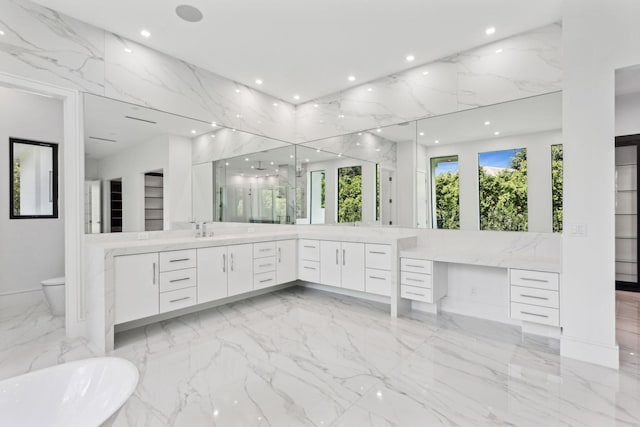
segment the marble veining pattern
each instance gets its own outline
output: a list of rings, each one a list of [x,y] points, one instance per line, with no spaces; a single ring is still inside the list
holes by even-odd
[[[618,338],[621,344],[621,370],[617,371],[573,360],[560,358],[557,340],[522,335],[516,327],[446,313],[437,318],[419,313],[399,319],[390,319],[385,306],[298,287],[192,314],[118,334],[115,355],[129,359],[139,367],[141,378],[135,394],[106,426],[412,426],[559,425],[576,426],[631,426],[640,424],[640,406],[636,405],[640,382],[637,357],[640,298],[631,299],[618,293]],[[64,339],[61,318],[52,318],[41,303],[26,310],[3,311],[0,327],[0,379],[54,364],[89,356],[91,352],[82,341]]]

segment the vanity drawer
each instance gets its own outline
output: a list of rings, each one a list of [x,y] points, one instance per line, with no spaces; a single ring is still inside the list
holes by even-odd
[[[319,251],[320,245],[318,240],[308,240],[302,239],[304,240],[299,240],[299,254],[301,260],[315,261],[319,261]]]
[[[301,260],[299,263],[299,279],[305,281],[316,283],[320,283],[320,269],[319,262],[306,260]]]
[[[254,243],[253,248],[253,254],[254,258],[259,258],[275,256],[276,252],[276,242],[263,242],[261,243]]]
[[[160,252],[159,257],[160,272],[182,269],[195,268],[196,266],[196,249],[192,249],[188,250],[184,250],[164,252]]]
[[[254,275],[254,289],[261,289],[277,285],[276,278],[276,274],[275,270],[270,272],[262,273]]]
[[[512,269],[510,271],[510,283],[513,285],[558,291],[559,289],[559,277],[558,273],[543,272],[537,271]]]
[[[544,289],[515,286],[511,286],[511,301],[525,304],[548,307],[551,308],[559,308],[559,292]]]
[[[167,292],[160,293],[160,313],[163,313],[195,305],[197,301],[197,287],[191,287],[183,289]]]
[[[254,274],[260,274],[268,272],[276,271],[276,259],[275,255],[270,257],[254,259],[253,268]]]
[[[514,302],[511,302],[511,317],[513,318],[531,322],[544,324],[552,326],[559,326],[559,309],[531,305]]]
[[[369,293],[386,296],[390,296],[391,292],[391,272],[389,271],[366,268],[365,287],[366,293]]]
[[[416,287],[427,288],[432,288],[432,276],[428,274],[423,274],[401,271],[400,282],[401,285],[407,285]]]
[[[402,257],[400,264],[400,270],[403,271],[410,272],[427,274],[431,274],[433,269],[433,261],[429,260],[418,259],[406,258]]]
[[[431,303],[433,302],[432,290],[430,289],[418,287],[406,285],[401,285],[400,289],[402,298]]]
[[[197,268],[191,268],[160,273],[159,284],[160,282],[160,292],[172,291],[189,287],[193,287],[197,285]]]
[[[373,244],[366,244],[365,249],[366,263],[366,267],[384,270],[391,270],[391,245]]]

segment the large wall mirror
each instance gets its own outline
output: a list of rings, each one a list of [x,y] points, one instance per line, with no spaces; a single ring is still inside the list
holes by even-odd
[[[53,143],[40,142],[20,139],[10,138],[9,153],[11,180],[10,178],[10,219],[58,218],[58,145]]]
[[[444,229],[553,232],[562,232],[562,94],[557,92],[425,119],[418,121],[417,168],[417,213],[419,226]]]

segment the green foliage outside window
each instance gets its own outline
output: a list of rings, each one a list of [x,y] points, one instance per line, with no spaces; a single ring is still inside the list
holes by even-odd
[[[553,232],[563,232],[563,144],[551,146],[552,152],[552,195],[553,217]]]
[[[482,166],[479,166],[480,216],[480,230],[512,231],[528,231],[528,191],[527,170],[526,149],[514,150],[514,154],[510,161],[510,167],[491,173]]]
[[[20,189],[21,185],[20,178],[20,169],[21,167],[19,158],[14,160],[13,175],[13,193],[14,197],[13,204],[14,215],[20,215]]]
[[[338,223],[362,221],[362,166],[352,166],[338,169]]]
[[[438,174],[435,178],[435,205],[437,229],[460,229],[460,224],[459,186],[459,172],[457,171],[454,173],[449,171]]]

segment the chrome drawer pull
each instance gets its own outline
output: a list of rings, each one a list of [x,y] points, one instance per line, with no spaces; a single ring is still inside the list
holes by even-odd
[[[408,281],[418,282],[422,283],[423,281],[423,280],[411,278],[412,277],[406,277],[405,279]]]
[[[181,262],[188,261],[191,259],[189,258],[184,258],[180,259],[173,259],[168,261],[172,263],[175,262]]]
[[[419,268],[425,268],[425,266],[419,265],[415,265],[407,264],[406,267]]]
[[[385,278],[376,276],[370,276],[368,277],[372,279],[385,280]]]
[[[520,311],[521,314],[529,315],[539,317],[546,318],[550,317],[548,315],[544,315],[535,313]]]
[[[187,278],[183,278],[171,280],[168,282],[172,283],[184,281],[192,279],[189,277],[185,277]]]
[[[534,299],[545,300],[549,300],[549,298],[547,297],[536,296],[532,295],[520,294],[521,297],[531,298]]]
[[[258,266],[261,268],[268,267],[274,265],[270,263],[271,264],[264,264]]]
[[[304,269],[315,270],[316,270],[316,268],[304,266]]]
[[[173,300],[170,300],[170,303],[173,303],[186,300],[190,299],[192,297],[184,297],[182,298],[177,299]]]
[[[270,279],[261,280],[258,282],[262,283],[269,282],[273,280],[274,279],[268,278]]]
[[[384,255],[388,254],[386,252],[376,251],[369,251],[370,254],[375,254]]]
[[[550,281],[546,279],[540,279],[532,278],[522,277],[521,280],[526,281],[531,281],[536,282],[547,283]]]
[[[259,250],[261,252],[266,252],[271,251],[271,248],[264,248]]]
[[[317,247],[309,245],[304,245],[304,248],[311,248],[315,249]]]
[[[418,296],[423,297],[425,297],[425,294],[422,294],[409,291],[405,291],[406,294]]]

